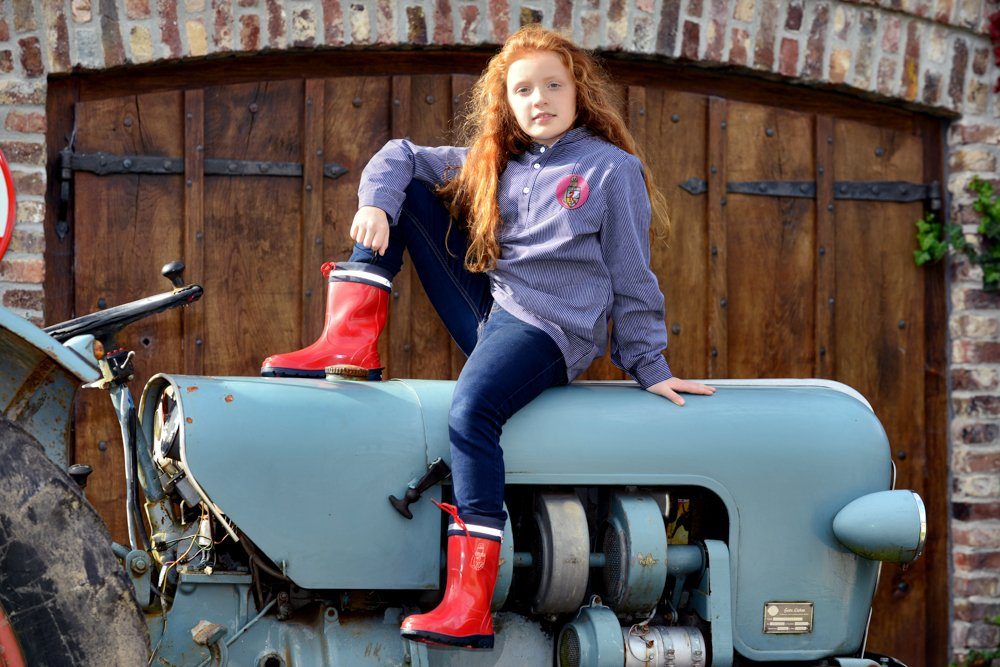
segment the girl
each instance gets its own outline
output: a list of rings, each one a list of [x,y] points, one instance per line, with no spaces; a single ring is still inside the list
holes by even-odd
[[[679,392],[711,395],[713,388],[674,377],[661,353],[666,345],[663,298],[648,262],[652,196],[659,219],[666,220],[662,199],[636,155],[636,146],[612,100],[610,83],[591,56],[556,33],[531,25],[510,36],[474,87],[472,110],[465,120],[470,147],[422,147],[405,140],[390,141],[368,164],[361,178],[358,210],[350,231],[356,248],[349,262],[328,267],[327,329],[317,343],[299,352],[267,358],[263,371],[267,375],[323,375],[324,367],[376,377],[380,371],[376,343],[385,321],[391,279],[401,269],[403,249],[408,249],[421,283],[454,339],[469,358],[456,383],[449,418],[454,506],[441,506],[455,517],[448,531],[448,578],[443,600],[433,612],[406,617],[400,632],[412,640],[474,648],[493,648],[490,608],[505,521],[503,452],[498,442],[504,422],[547,388],[571,382],[607,349],[608,321],[612,320],[611,360],[647,390],[683,406]],[[452,218],[465,222],[460,228],[450,226]]]

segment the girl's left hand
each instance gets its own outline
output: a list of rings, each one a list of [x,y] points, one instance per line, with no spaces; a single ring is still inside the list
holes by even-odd
[[[675,377],[669,379],[650,386],[646,390],[652,393],[665,397],[680,407],[686,404],[684,400],[679,394],[679,392],[704,395],[711,395],[715,393],[715,388],[697,382],[685,380]]]

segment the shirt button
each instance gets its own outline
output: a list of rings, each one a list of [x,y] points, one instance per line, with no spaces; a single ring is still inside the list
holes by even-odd
[[[521,191],[525,194],[527,194],[530,192],[530,188],[526,187]]]
[[[539,149],[541,153],[544,153],[546,149],[547,148],[543,146]]]
[[[538,169],[540,168],[540,164],[539,163],[535,163],[533,166],[534,169]]]

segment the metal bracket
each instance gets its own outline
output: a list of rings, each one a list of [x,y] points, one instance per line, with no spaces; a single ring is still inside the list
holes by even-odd
[[[132,550],[125,557],[124,562],[126,573],[132,583],[139,606],[144,610],[152,608],[151,591],[151,560],[149,554],[141,550]]]
[[[904,181],[836,181],[834,185],[834,200],[856,200],[886,202],[905,202],[928,201],[931,210],[939,210],[941,205],[941,187],[937,181],[926,184],[913,183]],[[726,187],[727,193],[743,194],[748,195],[815,199],[817,190],[815,181],[745,181],[743,182],[728,182]],[[680,188],[693,195],[699,195],[707,192],[707,181],[693,177],[679,184]]]
[[[717,540],[705,540],[708,564],[697,587],[692,593],[692,603],[699,616],[711,624],[712,667],[730,667],[733,663],[733,634],[732,597],[729,550],[725,543]]]
[[[175,157],[135,155],[118,155],[104,152],[88,153],[75,153],[68,148],[61,151],[63,178],[67,179],[70,171],[85,171],[99,175],[120,174],[142,174],[161,175],[180,174],[184,173],[184,159]],[[293,162],[276,162],[211,158],[205,158],[204,163],[204,175],[249,176],[288,176],[297,177],[303,175],[303,164]],[[323,172],[325,177],[335,179],[347,173],[347,169],[337,162],[324,163]]]

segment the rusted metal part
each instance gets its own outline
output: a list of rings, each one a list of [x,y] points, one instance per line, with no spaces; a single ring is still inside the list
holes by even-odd
[[[228,661],[227,643],[222,640],[227,632],[227,627],[201,619],[191,631],[192,638],[195,643],[208,648],[211,654],[211,662],[221,667],[225,667]]]
[[[53,360],[44,356],[25,378],[12,398],[3,409],[3,413],[10,421],[17,422],[28,407],[38,390],[57,366]]]
[[[0,667],[26,667],[26,662],[22,650],[15,633],[9,622],[3,606],[4,605],[0,604]]]

